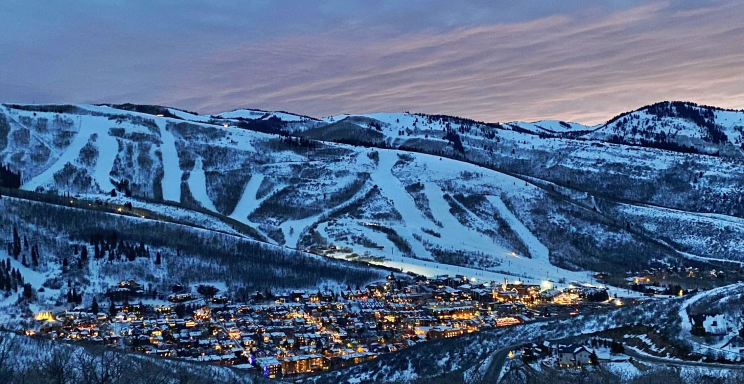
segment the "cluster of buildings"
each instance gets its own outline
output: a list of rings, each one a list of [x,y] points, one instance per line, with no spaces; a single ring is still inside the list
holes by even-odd
[[[463,276],[415,277],[391,275],[384,281],[377,282],[360,289],[329,292],[295,291],[280,295],[255,294],[248,303],[234,303],[219,295],[204,297],[181,287],[168,297],[169,301],[158,305],[128,304],[101,314],[80,308],[55,314],[43,313],[37,315],[37,327],[32,331],[54,338],[90,341],[143,353],[174,357],[257,370],[269,377],[287,377],[351,365],[432,339],[454,337],[488,328],[520,324],[541,314],[535,308],[542,303],[551,302],[566,294],[575,295],[575,290],[559,291],[543,286],[514,283],[478,283]],[[112,291],[122,293],[124,288],[141,289],[135,282],[125,282]]]

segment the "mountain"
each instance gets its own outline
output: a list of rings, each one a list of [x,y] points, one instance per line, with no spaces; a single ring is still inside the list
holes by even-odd
[[[539,282],[548,278],[561,287],[575,281],[592,280],[593,271],[623,275],[658,266],[704,267],[730,271],[744,266],[744,154],[742,146],[743,112],[679,102],[664,102],[640,108],[594,126],[558,121],[487,123],[452,116],[402,113],[339,115],[320,119],[288,113],[245,109],[210,115],[153,105],[0,105],[0,206],[0,229],[6,234],[9,256],[2,268],[19,271],[23,278],[2,278],[25,287],[0,300],[0,323],[13,324],[47,306],[61,306],[65,301],[89,303],[118,282],[134,278],[150,293],[167,292],[176,284],[212,285],[241,299],[254,294],[303,289],[338,291],[380,280],[396,270],[426,275],[461,274],[480,280]],[[389,367],[426,360],[427,355],[443,361],[457,351],[458,373],[472,376],[509,342],[549,330],[556,338],[583,332],[598,323],[630,328],[642,316],[655,326],[677,334],[681,323],[653,323],[661,312],[687,313],[676,304],[629,308],[622,317],[575,319],[564,329],[548,323],[508,331],[500,330],[436,344],[441,348],[430,354],[415,346],[396,356],[366,364],[339,376],[354,380],[372,375],[391,382],[399,378]],[[441,365],[421,364],[409,369],[423,379],[449,373]]]
[[[484,123],[456,117],[405,113],[342,115],[319,119],[284,113],[240,110],[208,117],[167,107],[69,105],[43,106],[4,104],[0,110],[0,145],[3,163],[23,175],[22,189],[126,203],[162,212],[164,203],[179,204],[184,210],[238,221],[254,240],[300,249],[333,244],[349,250],[348,255],[388,258],[385,264],[430,273],[433,262],[490,271],[492,276],[551,276],[552,264],[564,268],[552,278],[579,278],[569,270],[631,270],[680,258],[742,260],[743,179],[741,137],[743,113],[675,102],[644,107],[593,127],[557,121],[498,123]]]

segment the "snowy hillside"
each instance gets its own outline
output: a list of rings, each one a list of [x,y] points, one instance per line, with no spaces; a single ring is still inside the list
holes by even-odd
[[[339,115],[316,121],[301,116],[244,109],[221,114],[218,119],[166,107],[77,106],[1,106],[2,162],[23,174],[22,189],[90,197],[91,199],[124,195],[133,205],[181,216],[189,210],[211,218],[193,218],[193,221],[221,230],[240,224],[255,239],[298,249],[320,248],[321,251],[335,258],[359,259],[431,275],[451,270],[485,278],[586,280],[586,274],[568,270],[624,270],[657,261],[669,262],[683,258],[742,259],[739,244],[731,239],[744,238],[744,227],[737,221],[744,216],[742,203],[744,168],[736,155],[741,112],[714,111],[701,113],[705,120],[694,120],[688,109],[657,107],[631,113],[627,119],[651,129],[651,125],[675,129],[690,140],[688,144],[731,149],[733,155],[720,157],[637,145],[638,143],[607,143],[607,132],[622,133],[626,142],[637,137],[623,129],[625,117],[593,128],[574,123],[544,121],[535,123],[484,123],[449,116],[383,112],[365,115]],[[666,217],[685,215],[685,221],[705,213],[711,228],[663,225],[665,232],[654,233]],[[238,127],[246,119],[268,119],[272,115],[282,120],[271,128],[283,136]],[[720,223],[725,223],[728,237],[713,244],[702,240]],[[708,140],[718,126],[728,142]],[[157,202],[168,202],[183,211],[158,208]],[[321,250],[332,245],[342,250],[332,253]]]

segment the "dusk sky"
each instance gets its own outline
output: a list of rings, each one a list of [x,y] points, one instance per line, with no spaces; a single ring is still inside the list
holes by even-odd
[[[744,108],[744,8],[739,1],[572,1],[554,0],[532,1],[316,1],[79,0],[61,1],[7,0],[0,3],[0,101],[31,103],[133,103],[166,105],[211,114],[243,107],[288,111],[320,117],[333,114],[406,111],[458,115],[485,121],[535,120],[553,118],[591,124],[601,122],[619,113],[661,100],[683,100],[730,108]]]

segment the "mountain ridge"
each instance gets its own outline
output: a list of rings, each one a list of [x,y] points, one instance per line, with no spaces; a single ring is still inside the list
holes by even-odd
[[[0,110],[6,129],[1,161],[25,176],[22,188],[95,197],[110,194],[111,189],[150,201],[168,200],[228,216],[254,228],[262,239],[300,249],[337,242],[361,254],[391,258],[397,249],[411,264],[421,259],[468,267],[482,264],[494,271],[514,272],[499,266],[509,259],[490,256],[494,245],[528,258],[532,256],[523,242],[524,228],[516,231],[505,217],[514,217],[547,244],[551,262],[573,269],[601,269],[608,257],[597,257],[577,263],[575,253],[598,254],[603,247],[580,250],[540,231],[553,233],[560,220],[543,229],[537,204],[525,200],[533,187],[553,210],[545,218],[569,214],[568,222],[589,220],[599,234],[589,235],[596,240],[617,236],[644,249],[668,249],[658,254],[676,258],[679,252],[698,255],[723,246],[724,259],[733,259],[739,247],[720,238],[712,247],[674,235],[670,241],[650,241],[645,222],[628,226],[642,210],[674,209],[690,216],[709,213],[735,218],[731,225],[744,216],[740,208],[741,153],[735,146],[740,112],[710,110],[687,102],[682,105],[703,115],[702,121],[671,101],[643,107],[613,120],[621,123],[627,140],[615,144],[602,130],[611,124],[591,127],[557,121],[526,124],[483,123],[451,116],[412,114],[343,115],[322,120],[294,119],[284,122],[279,115],[264,110],[256,119],[213,117],[206,119],[187,111],[150,106],[66,105],[49,106],[4,104]],[[678,146],[689,144],[697,153],[640,141],[658,130],[677,130]],[[446,238],[433,236],[444,221],[475,245],[467,251]],[[704,134],[711,124],[724,126],[726,139],[713,140]],[[333,228],[334,212],[343,212],[346,231]],[[386,222],[379,230],[358,224],[363,218]],[[410,201],[408,219],[395,212]],[[509,193],[505,181],[525,186]],[[558,231],[568,238],[578,235],[568,227]],[[349,208],[361,204],[363,209],[349,213]],[[446,171],[437,164],[446,158]],[[352,161],[346,168],[333,164]],[[393,214],[379,216],[388,209]]]

